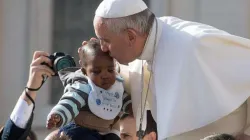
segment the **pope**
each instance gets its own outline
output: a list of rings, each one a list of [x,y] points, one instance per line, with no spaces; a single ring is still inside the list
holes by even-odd
[[[247,101],[250,94],[250,40],[245,38],[233,35],[208,25],[189,21],[185,21],[175,17],[156,17],[148,8],[142,0],[103,0],[96,10],[93,23],[96,35],[101,41],[102,51],[107,52],[113,57],[123,64],[128,64],[129,76],[129,84],[132,97],[134,115],[137,114],[137,130],[142,122],[142,130],[145,126],[144,123],[146,119],[143,117],[147,106],[151,110],[153,117],[157,123],[158,139],[179,140],[198,140],[215,133],[226,133],[239,136],[243,139],[247,139],[250,134],[248,113],[249,107]],[[125,70],[125,66],[120,69]]]

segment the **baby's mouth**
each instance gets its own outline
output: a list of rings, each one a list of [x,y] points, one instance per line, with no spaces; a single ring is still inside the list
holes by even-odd
[[[104,88],[106,90],[110,88],[111,84],[109,82],[106,82],[102,83],[102,88]]]

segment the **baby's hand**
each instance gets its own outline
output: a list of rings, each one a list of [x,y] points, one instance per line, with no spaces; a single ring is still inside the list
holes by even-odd
[[[55,128],[60,126],[62,122],[62,119],[60,115],[56,114],[51,114],[49,117],[49,119],[47,121],[46,127],[49,129]]]

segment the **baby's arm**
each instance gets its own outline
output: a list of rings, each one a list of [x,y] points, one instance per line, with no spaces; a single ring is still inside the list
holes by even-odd
[[[61,98],[58,103],[51,111],[48,116],[47,127],[49,129],[55,127],[60,127],[65,125],[71,121],[79,114],[79,110],[84,106],[86,105],[86,100],[90,91],[90,88],[88,84],[83,82],[76,81],[72,84],[73,85],[69,84],[65,87],[64,94]]]

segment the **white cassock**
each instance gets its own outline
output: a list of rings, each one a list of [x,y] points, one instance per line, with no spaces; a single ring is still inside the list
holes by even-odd
[[[167,138],[170,140],[197,140],[209,134],[209,132],[215,132],[236,133],[247,129],[246,120],[246,111],[250,105],[245,103],[250,94],[250,40],[236,36],[207,25],[193,22],[185,21],[172,17],[162,17],[157,19],[152,28],[149,35],[142,54],[140,58],[129,64],[130,74],[129,73],[134,115],[137,114],[138,121],[141,111],[141,85],[145,84],[143,90],[145,92],[147,88],[145,77],[142,83],[142,67],[146,66],[151,73],[152,77],[149,85],[150,89],[148,101],[153,117],[157,123],[158,137],[161,140]],[[96,10],[95,16],[106,18],[118,18],[125,17],[136,14],[145,10],[148,8],[142,0],[103,0]],[[145,94],[143,94],[142,101],[144,101]],[[156,48],[154,45],[156,39]],[[143,128],[146,127],[144,122]]]
[[[232,35],[226,32],[207,25],[188,21],[184,21],[174,17],[162,17],[157,19],[152,28],[140,59],[129,64],[130,74],[131,89],[134,113],[141,114],[138,110],[141,106],[140,102],[141,98],[141,84],[142,64],[141,60],[145,60],[152,75],[150,83],[150,90],[153,94],[149,94],[149,104],[153,116],[157,123],[158,137],[160,140],[174,136],[206,126],[226,116],[241,106],[248,98],[250,94],[250,40],[240,37]],[[153,59],[154,43],[156,38],[156,49]],[[157,36],[155,37],[157,29]],[[153,61],[153,67],[151,65]],[[156,23],[158,27],[156,28]]]

